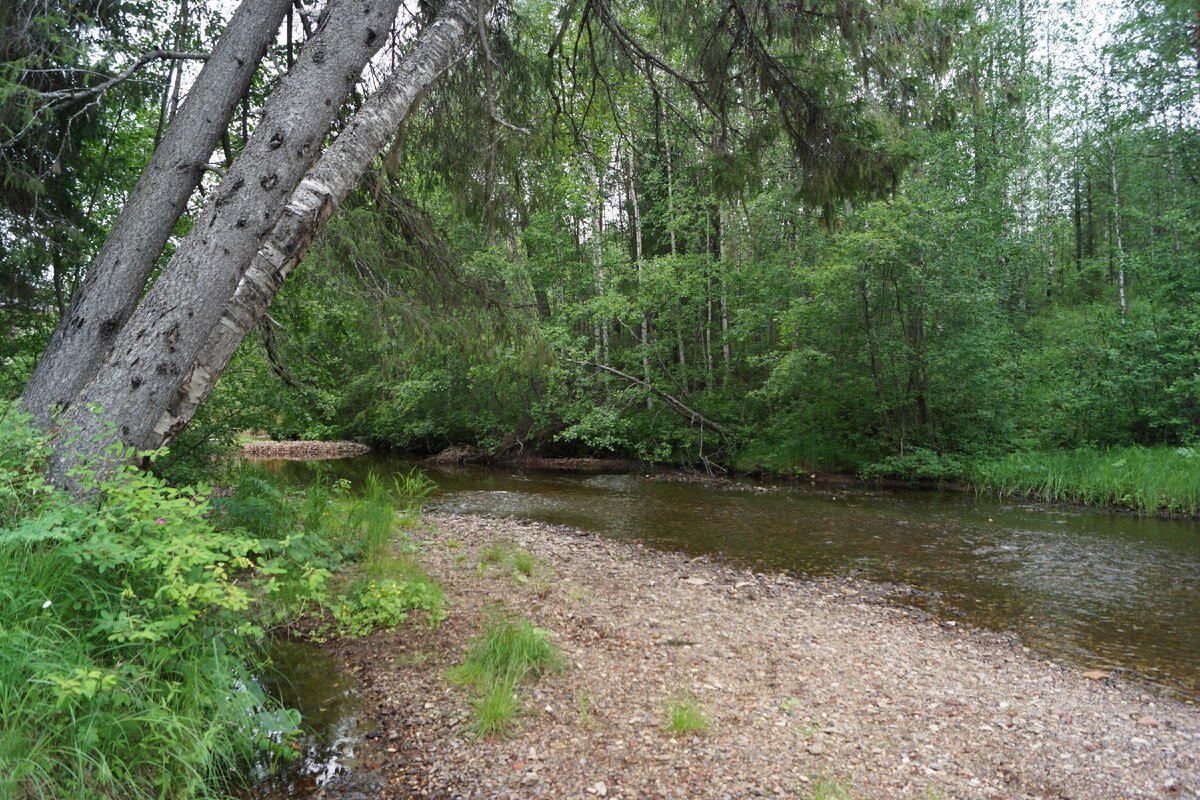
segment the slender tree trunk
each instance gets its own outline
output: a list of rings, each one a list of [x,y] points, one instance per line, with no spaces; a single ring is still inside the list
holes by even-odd
[[[1074,177],[1075,194],[1073,208],[1075,227],[1075,274],[1077,277],[1084,267],[1084,206],[1079,190],[1079,167],[1076,167]]]
[[[605,273],[603,261],[603,190],[600,173],[588,160],[588,167],[590,171],[591,183],[594,190],[591,206],[591,238],[594,286],[597,299],[602,304],[605,292]],[[597,309],[593,322],[593,349],[597,356],[595,360],[605,362],[609,361],[608,326],[601,310]]]
[[[1123,324],[1128,313],[1128,301],[1127,297],[1125,259],[1121,226],[1121,206],[1117,170],[1114,123],[1106,87],[1105,86],[1104,107],[1108,123],[1107,144],[1109,163],[1110,186],[1113,199],[1113,229],[1116,247],[1116,270],[1119,304]]]
[[[1045,84],[1043,88],[1045,121],[1045,165],[1046,199],[1045,213],[1046,218],[1047,260],[1047,277],[1046,296],[1049,297],[1053,292],[1055,276],[1054,204],[1053,144],[1051,132],[1052,116],[1051,101],[1053,74],[1052,28],[1048,14],[1046,35],[1047,53]]]
[[[1121,211],[1116,162],[1115,147],[1111,132],[1108,140],[1110,180],[1113,199],[1113,225],[1116,247],[1116,273],[1118,289],[1119,303],[1123,323],[1128,313],[1128,303],[1126,291],[1126,279],[1125,260],[1121,224]]]
[[[56,482],[65,483],[68,452],[98,456],[114,438],[139,449],[158,447],[167,432],[159,422],[195,369],[201,350],[219,323],[263,240],[271,234],[298,184],[313,163],[335,116],[369,59],[380,50],[401,0],[378,0],[367,5],[351,0],[335,0],[328,8],[323,23],[264,107],[262,118],[240,156],[198,218],[193,229],[116,338],[109,358],[64,414],[51,471]]]
[[[727,274],[732,267],[734,257],[731,251],[728,232],[727,215],[724,206],[718,206],[718,246],[720,250],[720,294],[719,299],[723,365],[722,380],[722,386],[726,385],[729,381],[731,349],[728,335],[729,327],[729,308],[727,282]]]
[[[48,344],[22,396],[22,405],[42,427],[49,425],[54,408],[66,408],[96,374],[134,308],[175,225],[201,177],[205,166],[240,98],[248,88],[266,48],[274,36],[291,0],[246,0],[237,9],[119,215],[67,311]]]
[[[1018,173],[1017,204],[1021,234],[1029,232],[1029,173],[1027,161],[1028,121],[1027,93],[1029,89],[1027,77],[1027,60],[1028,52],[1027,31],[1028,19],[1025,0],[1018,0],[1018,72],[1017,76],[1018,108],[1018,142],[1017,149]]]
[[[677,252],[675,228],[675,218],[673,184],[673,175],[672,152],[669,132],[665,139],[666,167],[666,177],[668,197],[668,226],[670,253],[673,257]]]
[[[643,287],[643,235],[639,202],[636,192],[636,186],[634,178],[634,161],[632,143],[631,141],[628,148],[626,175],[627,193],[630,199],[632,215],[632,225],[634,237],[634,253],[639,294]],[[643,305],[641,317],[640,343],[642,350],[642,367],[643,377],[647,385],[651,384],[649,357],[650,336],[649,327],[649,316],[644,306],[645,297],[640,299]],[[651,397],[647,395],[646,404],[648,411],[652,406]]]

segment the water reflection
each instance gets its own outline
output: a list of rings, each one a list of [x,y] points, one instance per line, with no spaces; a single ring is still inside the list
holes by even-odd
[[[1200,688],[1200,524],[1050,508],[1035,504],[998,502],[969,495],[879,491],[853,487],[771,487],[769,492],[650,480],[634,475],[588,475],[479,469],[443,471],[426,469],[439,486],[436,503],[449,511],[496,514],[576,526],[617,538],[638,539],[661,549],[719,556],[729,562],[757,569],[821,575],[851,573],[871,580],[904,583],[939,596],[941,610],[997,630],[1016,629],[1030,647],[1082,666],[1127,669],[1195,697]],[[366,456],[322,465],[327,472],[357,481],[370,467],[385,472],[407,471],[412,462],[380,456]],[[313,474],[305,464],[274,464],[280,474],[302,483]]]
[[[296,760],[279,765],[273,770],[263,766],[254,787],[253,798],[257,800],[306,796],[318,787],[346,770],[353,760],[355,746],[363,733],[360,723],[361,704],[354,678],[340,670],[333,657],[313,644],[280,637],[268,643],[269,668],[260,679],[264,689],[284,706],[300,711],[302,732],[297,742],[300,751]]]

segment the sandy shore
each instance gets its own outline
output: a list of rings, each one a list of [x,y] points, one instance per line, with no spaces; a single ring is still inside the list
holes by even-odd
[[[1154,695],[1144,687],[1046,662],[1009,637],[932,620],[920,612],[887,605],[881,586],[838,580],[809,581],[753,573],[595,537],[564,527],[437,513],[426,516],[421,558],[445,586],[451,605],[448,619],[434,632],[411,624],[361,640],[330,645],[360,681],[373,731],[360,749],[358,764],[373,797],[503,798],[674,798],[811,797],[820,779],[839,781],[852,798],[1200,798],[1200,709]],[[488,615],[500,608],[552,631],[570,666],[527,687],[520,728],[508,737],[476,741],[467,734],[471,693],[444,680]],[[481,546],[502,539],[535,555],[542,564],[540,577],[521,584],[499,569],[477,570]],[[664,700],[682,692],[695,696],[712,722],[709,734],[676,739],[664,730]]]

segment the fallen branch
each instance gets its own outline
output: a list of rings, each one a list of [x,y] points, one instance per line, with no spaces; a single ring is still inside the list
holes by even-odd
[[[702,428],[706,426],[727,440],[734,438],[729,430],[723,426],[712,421],[678,399],[644,380],[607,365],[595,362],[572,360],[575,364],[607,372],[643,388],[666,403],[673,410],[691,422],[700,424]]]

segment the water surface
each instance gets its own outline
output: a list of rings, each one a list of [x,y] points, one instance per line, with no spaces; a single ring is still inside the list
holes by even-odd
[[[619,539],[637,539],[657,548],[709,555],[756,570],[815,575],[847,574],[870,580],[906,584],[923,593],[939,613],[997,630],[1015,630],[1029,647],[1083,668],[1124,669],[1189,698],[1200,698],[1200,524],[992,500],[968,494],[874,490],[856,486],[832,487],[744,485],[724,488],[621,474],[594,475],[479,468],[442,471],[422,468],[438,484],[434,505],[449,511],[493,514],[574,526]],[[358,480],[371,468],[385,475],[412,469],[411,461],[373,454],[321,464],[327,474]],[[299,483],[311,479],[313,467],[301,463],[269,462],[274,471]]]

